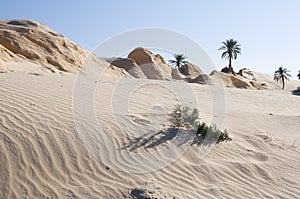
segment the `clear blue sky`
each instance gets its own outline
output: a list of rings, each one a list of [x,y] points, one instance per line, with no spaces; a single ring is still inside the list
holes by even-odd
[[[186,35],[197,42],[212,58],[218,69],[227,65],[227,61],[219,59],[221,53],[217,49],[221,46],[221,42],[229,38],[233,38],[239,41],[242,46],[242,55],[233,63],[237,69],[246,67],[258,71],[273,74],[276,68],[283,66],[291,70],[291,75],[296,79],[296,74],[300,68],[300,0],[218,0],[196,0],[192,1],[166,0],[139,1],[135,0],[119,1],[112,0],[108,1],[93,0],[89,1],[54,0],[50,1],[33,0],[21,1],[7,0],[1,3],[0,19],[9,19],[23,18],[37,20],[69,38],[87,49],[92,51],[100,43],[112,36],[125,31],[145,27],[157,27],[170,29]]]

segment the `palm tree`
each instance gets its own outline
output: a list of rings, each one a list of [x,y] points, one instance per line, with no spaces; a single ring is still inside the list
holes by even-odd
[[[170,64],[175,66],[175,67],[179,68],[183,65],[189,63],[189,62],[184,59],[187,59],[187,57],[182,54],[175,54],[173,55],[175,59],[176,60],[169,60],[169,62]]]
[[[282,90],[284,90],[285,84],[285,80],[287,80],[290,78],[287,78],[292,76],[288,73],[291,72],[285,68],[281,67],[280,66],[276,72],[275,70],[274,79],[274,80],[282,82],[283,86],[282,85]]]
[[[300,81],[300,70],[297,76]]]
[[[239,42],[233,39],[229,39],[224,42],[222,42],[223,46],[222,46],[217,50],[222,50],[224,51],[221,56],[221,58],[224,58],[229,60],[229,73],[231,72],[233,75],[234,73],[232,66],[232,59],[236,59],[238,54],[241,54],[241,49],[240,47],[241,45],[237,43]]]

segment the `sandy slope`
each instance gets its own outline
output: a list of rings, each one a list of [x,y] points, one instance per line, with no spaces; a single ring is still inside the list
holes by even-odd
[[[148,80],[103,78],[93,83],[98,85],[95,97],[95,110],[100,127],[112,142],[117,150],[102,146],[98,147],[108,151],[98,151],[103,161],[89,148],[82,139],[82,133],[96,132],[93,125],[86,123],[84,131],[78,132],[73,117],[74,106],[72,104],[73,86],[76,80],[76,75],[64,73],[45,73],[33,74],[18,72],[0,73],[1,86],[0,91],[0,198],[130,198],[143,193],[152,197],[165,198],[297,198],[300,194],[300,160],[299,156],[300,96],[292,95],[289,91],[271,90],[246,90],[229,88],[225,88],[226,106],[226,113],[224,124],[233,138],[232,142],[218,145],[203,159],[199,159],[199,146],[188,147],[188,151],[176,161],[158,170],[149,172],[129,173],[121,169],[129,169],[146,161],[151,161],[153,157],[142,159],[133,158],[144,158],[135,154],[155,152],[156,158],[166,164],[168,159],[177,148],[171,147],[167,152],[159,150],[172,144],[180,135],[167,139],[163,139],[159,142],[145,133],[151,130],[156,132],[166,124],[166,113],[170,112],[180,96],[171,92],[172,88],[185,89],[184,83]],[[209,122],[219,116],[212,112],[214,106],[209,91],[214,88],[194,84],[189,86],[194,92],[197,99],[202,120]],[[132,140],[140,135],[145,136],[146,145],[142,145],[140,140]],[[76,111],[86,109],[88,101],[83,102],[81,107],[75,107]],[[83,111],[82,121],[92,120]],[[183,145],[188,146],[190,139],[181,140]],[[98,134],[93,140],[101,142]],[[121,149],[131,153],[119,153]],[[86,99],[82,94],[82,100]]]

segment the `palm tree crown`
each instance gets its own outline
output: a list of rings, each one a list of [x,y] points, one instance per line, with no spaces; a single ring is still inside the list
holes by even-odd
[[[172,65],[177,67],[178,68],[179,68],[183,65],[188,63],[190,62],[186,61],[187,57],[182,54],[175,54],[173,55],[175,59],[176,60],[169,60],[169,63]]]
[[[221,50],[224,51],[221,56],[221,58],[224,58],[229,60],[229,71],[232,73],[234,73],[232,67],[232,59],[236,59],[238,54],[241,54],[241,45],[237,43],[239,42],[233,39],[229,39],[222,43],[223,45],[217,50]]]
[[[287,80],[290,78],[287,78],[292,76],[288,73],[291,72],[285,68],[281,67],[279,67],[277,71],[276,69],[274,76],[274,80],[282,82],[283,86],[282,85],[282,90],[284,90],[285,84],[285,80]]]

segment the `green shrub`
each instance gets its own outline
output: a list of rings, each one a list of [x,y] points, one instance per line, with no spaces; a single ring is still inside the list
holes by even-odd
[[[181,127],[185,128],[189,130],[196,130],[199,124],[199,112],[198,110],[194,108],[192,109],[188,107],[183,107],[180,105],[176,105],[173,110],[171,114],[170,114],[173,127],[177,127],[177,128]]]
[[[228,130],[220,131],[215,124],[211,125],[208,126],[207,124],[203,122],[199,122],[199,112],[198,110],[194,108],[192,109],[188,107],[183,107],[179,105],[176,105],[170,115],[171,117],[172,126],[176,128],[186,128],[184,129],[195,131],[196,135],[195,140],[198,143],[203,141],[204,139],[212,142],[217,141],[217,143],[231,141],[232,139],[229,135],[227,131]]]
[[[203,122],[199,124],[198,128],[197,133],[196,132],[197,137],[202,137],[204,140],[204,138],[209,141],[213,141],[217,140],[217,144],[218,143],[225,141],[232,141],[232,137],[231,139],[227,131],[228,130],[221,131],[220,128],[219,130],[215,124],[208,126]]]
[[[173,125],[173,127],[182,127],[183,123],[182,114],[182,107],[180,105],[176,105],[173,109],[172,113],[170,114],[171,118],[171,121]]]

